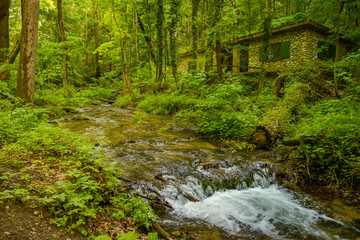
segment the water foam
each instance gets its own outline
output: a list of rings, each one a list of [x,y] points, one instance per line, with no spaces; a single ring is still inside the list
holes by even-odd
[[[175,209],[173,213],[178,216],[196,219],[202,219],[235,235],[242,232],[247,231],[260,232],[274,239],[292,239],[300,237],[298,236],[320,239],[340,239],[336,236],[331,236],[320,229],[321,222],[331,222],[338,226],[342,224],[317,212],[317,211],[304,207],[295,199],[291,193],[275,184],[269,184],[269,181],[262,179],[259,175],[255,175],[254,178],[253,187],[240,190],[236,189],[220,191],[215,191],[210,197],[206,197],[209,192],[208,188],[204,190],[199,182],[195,179],[191,177],[187,179],[187,184],[181,186],[182,190],[195,196],[202,201],[198,202],[191,202],[177,193],[176,189],[169,187],[163,190],[163,194],[168,196],[168,200]]]

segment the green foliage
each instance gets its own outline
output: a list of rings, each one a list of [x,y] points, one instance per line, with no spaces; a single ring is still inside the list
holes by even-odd
[[[149,233],[148,236],[148,240],[158,240],[158,235],[155,231],[154,233]]]
[[[360,154],[360,118],[358,113],[360,110],[358,104],[354,104],[350,99],[337,100],[327,101],[317,105],[308,110],[306,118],[301,119],[299,123],[293,126],[291,131],[293,137],[311,139],[311,144],[307,144],[305,148],[301,148],[298,158],[303,165],[299,165],[305,169],[306,153],[312,160],[309,167],[317,182],[326,185],[330,185],[337,188],[341,186],[351,189],[358,189],[360,178],[360,166],[358,157]]]
[[[117,240],[133,240],[138,239],[139,235],[134,232],[136,231],[131,231],[133,232],[129,232],[121,234],[120,235]]]
[[[16,98],[11,94],[10,95],[10,91],[9,87],[8,87],[6,82],[4,82],[0,81],[0,99],[3,98],[12,100]]]
[[[26,132],[30,131],[35,128],[44,120],[46,116],[42,110],[32,110],[28,108],[17,108],[12,112],[8,111],[4,112],[0,112],[0,143],[13,143],[19,140]]]
[[[122,108],[127,107],[134,107],[135,105],[135,101],[131,98],[130,94],[127,94],[127,95],[120,97],[117,98],[115,104],[115,106]]]
[[[96,87],[92,87],[92,88],[82,90],[79,95],[84,98],[87,99],[95,100],[99,100],[102,98],[106,98],[104,99],[110,98],[113,94],[114,90],[109,88]]]
[[[55,214],[56,223],[60,226],[66,226],[69,230],[78,229],[85,235],[91,234],[91,225],[105,217],[124,221],[129,214],[137,224],[150,227],[153,220],[157,218],[150,207],[139,198],[128,196],[121,187],[121,183],[118,178],[121,174],[120,170],[97,150],[88,138],[78,136],[70,132],[43,122],[44,114],[39,110],[24,108],[17,109],[13,112],[1,113],[1,119],[0,142],[9,144],[0,150],[0,161],[2,168],[0,168],[0,180],[3,186],[7,186],[8,189],[0,194],[0,200],[10,199],[26,201],[26,200],[33,199],[46,206]],[[4,174],[5,168],[8,173],[14,172],[14,174]],[[12,182],[18,182],[14,186]]]
[[[250,133],[255,130],[255,128],[257,125],[257,118],[255,115],[236,112],[230,111],[232,112],[211,109],[206,111],[202,110],[192,111],[186,111],[179,115],[179,119],[184,119],[191,123],[195,124],[197,132],[212,137],[217,137],[227,139],[231,139],[246,140],[250,137]]]
[[[206,88],[209,79],[207,79],[206,75],[202,73],[193,72],[183,76],[180,78],[179,85],[180,85],[183,92],[187,94],[189,94],[200,95],[203,89]]]
[[[102,236],[98,236],[94,239],[97,240],[112,240],[112,238],[106,235],[100,235]]]
[[[147,112],[155,114],[166,115],[170,115],[175,113],[182,109],[184,109],[192,105],[193,103],[189,97],[183,94],[174,92],[168,95],[151,95],[147,96],[144,100],[140,101],[136,108],[138,108]]]
[[[144,200],[139,197],[134,195],[124,206],[125,208],[130,214],[133,218],[134,222],[145,226],[147,229],[152,226],[152,221],[158,219],[158,217],[154,214],[152,209],[148,205],[144,203]]]
[[[143,119],[144,118],[144,114],[140,112],[136,111],[135,111],[133,116],[133,120],[135,124],[143,124],[145,123]]]

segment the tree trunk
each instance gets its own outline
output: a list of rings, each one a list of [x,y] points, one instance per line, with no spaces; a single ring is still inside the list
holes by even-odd
[[[192,14],[191,21],[192,41],[192,51],[193,49],[192,56],[192,61],[191,68],[192,70],[196,70],[197,68],[197,61],[198,43],[198,35],[197,22],[197,18],[200,0],[192,0]]]
[[[68,82],[68,56],[67,51],[68,51],[67,47],[63,47],[65,52],[63,56],[63,70],[62,79],[64,91],[65,98],[66,97],[68,96],[67,90]],[[64,24],[63,18],[62,7],[62,0],[57,0],[58,18],[59,30],[60,30],[62,42],[65,43],[67,40]]]
[[[98,20],[97,12],[95,10],[94,14],[94,18],[96,22],[95,21],[94,28],[94,34],[95,44],[95,48],[98,49],[99,45],[99,25],[97,20]],[[96,68],[95,77],[98,78],[101,76],[101,72],[100,63],[99,64],[100,57],[98,52],[96,52],[95,55],[95,62]]]
[[[2,64],[6,61],[9,47],[9,12],[10,0],[3,0],[0,4],[0,65]],[[5,81],[6,79],[7,74],[4,72],[0,74],[0,81]]]
[[[137,9],[136,0],[134,5],[135,13],[135,42],[136,58],[136,75],[138,80],[139,78],[139,73],[138,68],[139,60],[139,56],[138,39],[138,24]]]
[[[339,50],[340,46],[339,42],[340,34],[340,10],[341,6],[340,5],[340,0],[336,0],[337,10],[337,20],[336,37],[336,41],[335,45],[336,45],[335,63],[337,63],[338,62],[340,57]],[[334,82],[335,94],[338,99],[342,98],[341,97],[338,90],[338,82],[336,66],[335,64],[334,70]]]
[[[127,90],[127,69],[126,52],[126,44],[127,38],[123,38],[123,42],[122,55],[123,71],[122,70],[123,82],[123,94],[124,96],[127,95],[128,91]]]
[[[221,39],[221,33],[219,28],[217,28],[216,34],[215,49],[216,55],[217,73],[217,81],[221,82],[222,80],[222,71],[221,60],[222,56]],[[216,24],[218,24],[221,18],[221,12],[224,0],[217,0],[215,4],[215,12]]]
[[[171,4],[170,12],[173,17],[172,17],[171,21],[170,34],[169,32],[170,38],[170,52],[171,62],[172,72],[176,85],[178,84],[178,75],[177,70],[178,66],[177,57],[176,35],[176,31],[178,24],[179,18],[178,13],[180,4],[179,0],[172,0],[170,4]]]
[[[139,24],[140,30],[141,30],[143,34],[148,47],[148,48],[150,59],[152,59],[155,65],[157,65],[157,62],[155,52],[154,54],[152,45],[151,38],[149,38],[145,29],[144,25],[141,20],[139,15],[137,13],[137,19]]]
[[[162,0],[157,0],[157,6],[158,8],[156,16],[156,21],[157,21],[156,25],[158,38],[157,39],[158,56],[157,57],[157,67],[156,86],[158,91],[160,90],[162,81],[163,73],[163,64],[164,52],[163,48],[164,40],[164,1]]]
[[[86,14],[85,29],[85,47],[86,55],[85,64],[87,68],[89,64],[89,58],[88,47],[89,43],[88,38],[88,18],[87,11],[86,9]]]
[[[122,70],[123,82],[123,94],[124,96],[128,94],[128,92],[133,99],[134,95],[132,89],[130,80],[128,75],[127,56],[127,37],[124,37],[123,39],[122,56],[123,72]]]
[[[35,87],[36,65],[37,47],[38,28],[39,6],[39,0],[21,0],[22,12],[22,24],[20,53],[19,68],[16,95],[27,103],[30,103],[33,107],[34,103]]]

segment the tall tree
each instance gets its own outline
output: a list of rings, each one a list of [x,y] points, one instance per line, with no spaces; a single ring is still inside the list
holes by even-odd
[[[21,0],[22,16],[22,28],[21,32],[20,49],[20,55],[18,77],[17,87],[16,92],[17,97],[22,98],[26,103],[30,103],[33,107],[34,102],[35,88],[36,64],[37,51],[38,29],[39,5],[39,0]]]
[[[157,90],[160,90],[162,80],[163,76],[163,69],[164,49],[164,23],[165,19],[164,14],[164,0],[157,0],[157,8],[156,19],[157,39],[157,46],[158,50],[157,61],[157,68],[156,84]]]
[[[7,57],[8,50],[9,46],[9,12],[10,0],[1,0],[0,5],[0,64],[4,63]]]
[[[340,0],[336,0],[336,9],[337,13],[336,28],[336,38],[335,43],[336,47],[335,62],[335,63],[339,61],[340,56],[339,51],[340,46],[339,42],[340,36],[340,17],[341,5]],[[338,81],[336,67],[335,65],[334,70],[334,86],[335,94],[337,98],[341,98],[341,97],[338,90]]]
[[[99,36],[99,31],[98,14],[96,10],[94,12],[95,25],[94,23],[94,34],[95,44],[95,48],[98,49],[100,45]],[[101,72],[100,61],[100,56],[98,51],[96,51],[95,54],[95,66],[96,64],[95,73],[95,77],[98,78],[101,76]],[[95,4],[94,3],[94,8],[96,8]]]
[[[169,36],[170,34],[170,53],[171,61],[172,73],[175,80],[176,84],[178,83],[178,76],[177,69],[178,65],[177,60],[177,51],[176,36],[176,32],[178,24],[179,19],[179,15],[178,10],[179,12],[180,1],[178,0],[171,0],[170,5],[171,3],[170,9],[170,13],[172,17],[171,22],[170,31]]]
[[[192,70],[196,70],[197,68],[197,61],[198,43],[198,28],[197,19],[200,1],[201,0],[192,0],[192,11],[191,22],[192,40],[192,56],[193,62],[192,60],[191,68]]]
[[[221,82],[222,80],[222,66],[221,62],[222,56],[221,37],[220,26],[215,26],[215,30],[214,28],[215,34],[215,48],[216,56],[217,76],[217,80]],[[215,3],[215,20],[214,20],[217,24],[220,22],[221,18],[221,14],[223,6],[224,0],[216,0]]]
[[[59,27],[61,35],[62,42],[66,44],[67,39],[65,29],[63,18],[62,7],[62,0],[57,0],[58,18]],[[68,59],[67,48],[65,45],[64,49],[63,62],[63,72],[62,79],[65,96],[67,96],[68,76]]]

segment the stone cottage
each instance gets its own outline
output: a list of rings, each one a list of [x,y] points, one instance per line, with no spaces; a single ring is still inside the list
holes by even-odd
[[[261,70],[262,60],[264,58],[264,66],[267,72],[276,72],[303,68],[307,61],[311,61],[317,64],[321,64],[334,59],[336,50],[333,40],[329,39],[330,33],[330,29],[309,19],[292,23],[272,29],[270,41],[270,46],[265,57],[263,47],[262,32],[255,33],[250,35],[239,37],[234,41],[222,44],[228,49],[233,49],[227,52],[223,50],[223,66],[224,70],[230,68],[233,73],[246,72],[255,72]],[[184,73],[188,71],[191,58],[191,52],[179,55],[180,61],[181,72]],[[198,56],[198,65],[200,69],[204,70],[205,55],[204,50],[200,50]],[[345,47],[348,40],[340,40],[340,56],[344,56],[346,51]]]

